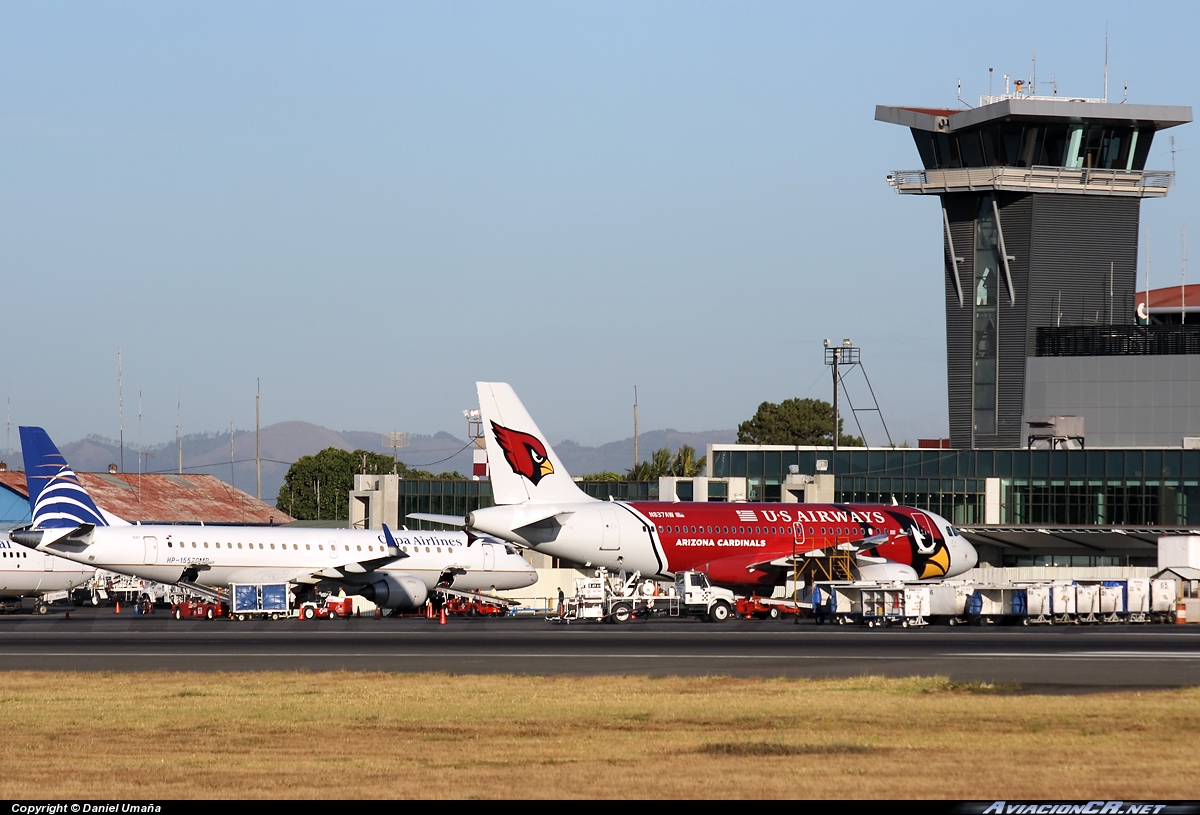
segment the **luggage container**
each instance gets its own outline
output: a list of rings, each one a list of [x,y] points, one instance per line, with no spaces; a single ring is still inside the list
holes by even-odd
[[[1040,582],[1023,585],[1026,593],[1026,616],[1022,622],[1026,625],[1037,624],[1053,624],[1054,620],[1052,597],[1053,599],[1052,584]]]
[[[1077,622],[1077,596],[1075,584],[1062,580],[1050,583],[1052,613],[1054,622],[1062,624],[1073,624]]]
[[[289,585],[285,583],[271,583],[267,584],[230,584],[231,605],[229,614],[230,618],[241,621],[255,617],[268,617],[272,619],[289,616]]]
[[[1007,585],[978,585],[972,594],[968,603],[967,617],[973,622],[982,625],[990,625],[1000,622],[1014,622],[1025,617],[1027,612],[1027,595],[1025,589]]]
[[[1150,586],[1150,614],[1153,621],[1171,623],[1175,622],[1178,597],[1178,583],[1172,579],[1164,578],[1152,580]]]
[[[1079,623],[1095,623],[1100,621],[1100,585],[1093,583],[1080,583],[1076,581],[1075,586],[1075,621]]]
[[[1126,581],[1105,581],[1100,584],[1099,593],[1099,599],[1100,617],[1103,622],[1110,623],[1122,622],[1127,618],[1127,612]]]
[[[930,588],[930,613],[935,620],[943,621],[952,626],[967,622],[967,608],[968,602],[975,588],[974,584],[959,582],[946,582],[939,584],[932,584]]]

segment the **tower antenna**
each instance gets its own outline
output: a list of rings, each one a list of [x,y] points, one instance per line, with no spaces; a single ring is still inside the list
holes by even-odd
[[[124,453],[123,434],[124,429],[123,420],[123,385],[122,354],[121,349],[118,349],[118,380],[119,402],[119,453],[120,471],[124,474],[124,461],[123,457]]]
[[[1106,25],[1105,38],[1104,78],[1104,92],[1103,99],[1106,103],[1108,100],[1108,65],[1109,61],[1108,56],[1108,31]]]
[[[633,406],[634,422],[634,453],[635,457],[634,466],[635,470],[640,463],[639,452],[638,410],[638,400],[637,387],[635,384],[634,393],[634,402]]]

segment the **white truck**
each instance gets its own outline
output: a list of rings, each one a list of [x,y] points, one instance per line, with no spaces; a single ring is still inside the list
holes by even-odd
[[[639,617],[661,614],[672,617],[689,616],[720,622],[731,618],[736,602],[736,596],[729,590],[711,585],[704,573],[687,571],[676,573],[674,584],[667,584],[664,592],[662,584],[640,579],[640,572],[625,578],[613,576],[602,568],[597,570],[594,577],[575,579],[575,595],[566,597],[560,613],[546,618],[556,622],[591,620],[620,623]]]

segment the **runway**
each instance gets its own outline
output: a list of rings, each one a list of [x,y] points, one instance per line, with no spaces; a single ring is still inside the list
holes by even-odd
[[[1200,626],[1140,625],[989,628],[934,626],[916,629],[873,629],[780,621],[734,620],[720,625],[688,620],[636,621],[622,625],[588,624],[557,625],[540,618],[451,619],[444,625],[421,618],[279,621],[173,620],[163,611],[146,618],[102,609],[72,609],[69,620],[61,608],[44,617],[28,615],[0,617],[0,670],[207,671],[326,670],[567,675],[607,674],[760,677],[946,676],[958,682],[1017,683],[1029,690],[1180,687],[1200,684]]]

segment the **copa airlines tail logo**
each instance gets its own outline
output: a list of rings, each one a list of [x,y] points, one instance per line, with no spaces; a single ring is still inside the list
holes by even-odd
[[[59,528],[84,524],[93,524],[97,526],[109,525],[79,481],[75,473],[68,467],[62,466],[52,475],[30,476],[30,481],[40,480],[45,482],[31,502],[32,523],[35,528]]]
[[[492,421],[491,425],[498,443],[504,452],[505,458],[514,472],[527,478],[536,486],[544,476],[554,473],[554,469],[548,457],[547,450],[541,441],[530,434],[505,428]]]

